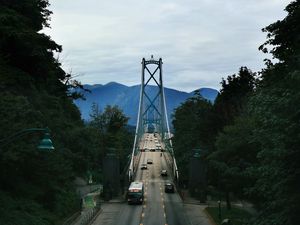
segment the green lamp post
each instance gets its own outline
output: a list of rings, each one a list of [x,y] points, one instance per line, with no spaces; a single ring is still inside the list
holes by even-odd
[[[1,147],[11,142],[16,139],[21,137],[29,133],[38,132],[43,132],[44,134],[44,136],[42,140],[40,141],[38,146],[36,147],[40,150],[42,150],[51,151],[55,149],[50,138],[50,132],[49,128],[29,128],[27,129],[26,129],[19,131],[16,133],[6,138],[0,140],[0,147]]]

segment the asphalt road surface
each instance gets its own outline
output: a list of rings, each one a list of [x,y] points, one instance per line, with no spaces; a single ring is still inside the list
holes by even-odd
[[[190,223],[185,214],[183,204],[175,189],[175,193],[164,193],[164,184],[171,179],[170,172],[168,169],[164,158],[159,151],[157,152],[146,151],[141,154],[140,164],[147,163],[147,159],[152,159],[154,164],[147,164],[148,168],[147,170],[143,170],[139,169],[135,181],[144,181],[145,197],[142,205],[129,205],[126,203],[114,203],[109,205],[109,207],[104,210],[95,221],[92,225],[168,225],[189,225]],[[145,139],[145,145],[149,148],[156,145],[153,134],[149,134],[147,139]],[[169,174],[167,177],[162,177],[160,173],[162,169],[167,169]]]

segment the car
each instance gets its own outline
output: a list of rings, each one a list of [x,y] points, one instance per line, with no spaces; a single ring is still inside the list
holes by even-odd
[[[153,164],[153,160],[151,159],[147,159],[147,164]]]
[[[147,164],[141,164],[141,170],[143,170],[147,169]]]
[[[166,183],[165,186],[165,193],[174,193],[175,191],[174,185],[171,183]]]
[[[162,171],[161,169],[161,176],[167,176],[167,170],[163,169]]]
[[[150,151],[153,152],[155,151],[155,148],[150,148]]]

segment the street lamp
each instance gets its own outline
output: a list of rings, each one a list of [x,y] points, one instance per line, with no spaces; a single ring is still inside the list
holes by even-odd
[[[50,132],[49,128],[27,128],[29,129],[24,129],[6,138],[0,140],[0,147],[1,147],[11,142],[16,139],[25,135],[29,133],[38,132],[43,132],[44,134],[44,136],[42,140],[40,141],[38,146],[36,147],[40,150],[45,150],[50,151],[54,150],[54,147],[50,138]]]

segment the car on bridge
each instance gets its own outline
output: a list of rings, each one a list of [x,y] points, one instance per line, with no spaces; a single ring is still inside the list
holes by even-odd
[[[174,193],[175,191],[174,185],[171,183],[166,183],[165,186],[165,193]]]
[[[151,159],[147,159],[147,164],[153,164],[153,160]]]
[[[147,169],[147,164],[141,164],[141,170],[143,170]]]
[[[162,171],[161,169],[161,176],[167,176],[168,174],[167,175],[167,170],[163,169]]]

